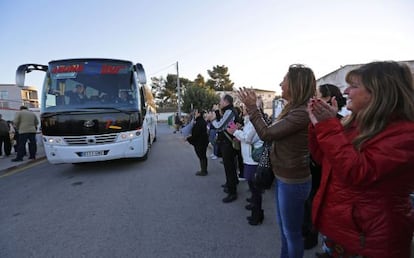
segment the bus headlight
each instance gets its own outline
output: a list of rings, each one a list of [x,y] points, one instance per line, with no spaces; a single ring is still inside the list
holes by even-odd
[[[120,133],[118,140],[120,141],[124,141],[131,140],[138,137],[141,133],[139,129],[138,131],[133,131]]]
[[[65,145],[65,143],[61,137],[43,137],[44,142],[45,144],[54,145]]]

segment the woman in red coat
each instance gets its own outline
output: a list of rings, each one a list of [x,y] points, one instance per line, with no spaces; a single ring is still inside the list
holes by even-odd
[[[309,133],[309,145],[312,155],[322,166],[322,175],[320,188],[313,202],[313,222],[320,232],[328,238],[327,244],[333,252],[329,255],[336,257],[350,257],[359,255],[364,257],[381,258],[409,258],[414,225],[414,212],[410,203],[409,194],[414,191],[414,89],[413,80],[410,70],[406,65],[394,62],[372,62],[348,73],[346,80],[349,86],[345,91],[348,95],[347,108],[353,113],[341,123],[336,117],[337,102],[333,98],[331,106],[317,99],[310,99],[308,110],[311,123]]]

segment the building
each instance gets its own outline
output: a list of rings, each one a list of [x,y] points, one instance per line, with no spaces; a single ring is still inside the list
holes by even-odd
[[[364,64],[350,64],[352,65],[348,65],[342,66],[338,69],[322,77],[317,80],[317,85],[320,85],[328,83],[333,84],[339,87],[341,90],[343,92],[347,86],[347,84],[345,80],[346,74],[350,71],[359,67],[363,65]],[[414,60],[410,61],[399,61],[406,64],[410,67],[412,73],[414,77]]]
[[[0,112],[2,115],[4,120],[13,120],[14,118],[15,112],[19,110],[21,105],[27,106],[31,110],[39,114],[39,106],[38,93],[36,88],[27,86],[21,88],[13,84],[0,84]]]

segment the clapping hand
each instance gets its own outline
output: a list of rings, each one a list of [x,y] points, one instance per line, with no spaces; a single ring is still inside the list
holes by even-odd
[[[215,119],[216,119],[216,115],[215,112],[209,112],[206,116],[206,120],[211,121]]]
[[[257,96],[254,90],[243,87],[244,88],[239,89],[238,94],[241,101],[245,104],[247,108],[256,107]]]
[[[333,105],[330,105],[320,99],[315,98],[311,98],[309,102],[308,103],[307,109],[309,116],[310,119],[313,125],[317,124],[319,122],[335,117],[338,111],[338,106],[335,97],[333,97],[331,101]]]

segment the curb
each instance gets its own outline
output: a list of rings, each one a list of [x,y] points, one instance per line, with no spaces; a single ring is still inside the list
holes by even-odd
[[[14,163],[9,167],[2,169],[0,169],[0,176],[4,175],[5,174],[9,173],[19,168],[22,168],[29,165],[42,161],[46,160],[46,156],[42,156],[38,158],[37,158],[34,160],[28,160],[20,162]]]

